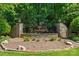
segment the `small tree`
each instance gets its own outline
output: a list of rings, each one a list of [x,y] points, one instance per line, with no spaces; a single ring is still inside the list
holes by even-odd
[[[7,21],[6,20],[6,19],[0,17],[0,35],[4,34],[8,34],[9,33],[11,28]]]
[[[73,20],[70,24],[70,31],[73,32],[77,32],[75,33],[79,34],[79,17],[78,17],[74,19]]]

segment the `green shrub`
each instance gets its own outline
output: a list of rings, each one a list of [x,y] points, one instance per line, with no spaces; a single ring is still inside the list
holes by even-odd
[[[0,19],[0,35],[4,34],[8,34],[9,33],[11,28],[7,21],[5,19],[1,18]]]
[[[48,36],[50,42],[51,41],[59,40],[58,36],[53,35],[49,35],[51,36]]]
[[[30,37],[25,37],[27,36],[23,37],[24,38],[24,42],[31,40],[30,39]]]
[[[79,30],[79,17],[78,17],[74,19],[73,20],[70,24],[70,31],[73,32],[77,32],[78,34]]]
[[[79,36],[77,35],[71,35],[70,34],[69,39],[75,41],[79,41]]]
[[[48,41],[53,41],[56,40],[52,38]]]
[[[6,40],[9,40],[11,38],[8,36],[0,36],[0,43]]]
[[[50,41],[54,41],[58,38],[55,37],[52,37],[48,40]]]

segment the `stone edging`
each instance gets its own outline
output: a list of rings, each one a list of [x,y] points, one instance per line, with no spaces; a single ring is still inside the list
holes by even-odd
[[[39,52],[50,51],[59,51],[68,50],[72,48],[70,47],[62,49],[54,49],[42,50],[35,50],[37,51],[27,50],[26,48],[26,52]],[[6,51],[18,51],[20,50],[10,48],[6,48],[6,46],[5,45],[1,43],[0,45],[3,50]],[[74,47],[73,46],[73,48],[74,48]]]
[[[18,51],[16,49],[6,48],[6,46],[3,46],[5,45],[1,43],[0,45],[3,50],[6,51]]]
[[[39,51],[35,50],[37,51],[26,50],[26,52],[39,52],[50,51],[60,51],[72,49],[70,47],[69,48],[59,49],[54,49],[42,50],[37,50]],[[1,48],[5,51],[19,51],[17,49],[7,48],[3,45],[5,44],[1,44]],[[22,52],[22,51],[21,50],[21,52]]]

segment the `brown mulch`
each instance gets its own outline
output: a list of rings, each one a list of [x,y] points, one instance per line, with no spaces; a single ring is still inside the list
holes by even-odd
[[[15,39],[11,39],[8,44],[6,44],[4,45],[8,48],[16,49],[18,45],[22,45],[22,46],[26,47],[26,51],[34,51],[47,50],[55,50],[60,49],[69,48],[70,46],[65,44],[64,41],[68,41],[72,42],[74,47],[79,47],[79,43],[74,42],[74,41],[63,39],[60,41],[50,41],[44,42],[46,41],[38,42],[34,42],[36,41],[30,42],[23,42],[23,39],[19,38],[13,38]]]

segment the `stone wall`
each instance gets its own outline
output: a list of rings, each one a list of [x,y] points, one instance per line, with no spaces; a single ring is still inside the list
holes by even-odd
[[[67,38],[68,34],[68,30],[65,24],[61,23],[58,23],[57,26],[57,30],[59,37],[63,38]]]
[[[11,32],[11,37],[20,37],[21,35],[22,33],[23,35],[23,24],[21,23],[15,23],[17,24],[13,26]]]

